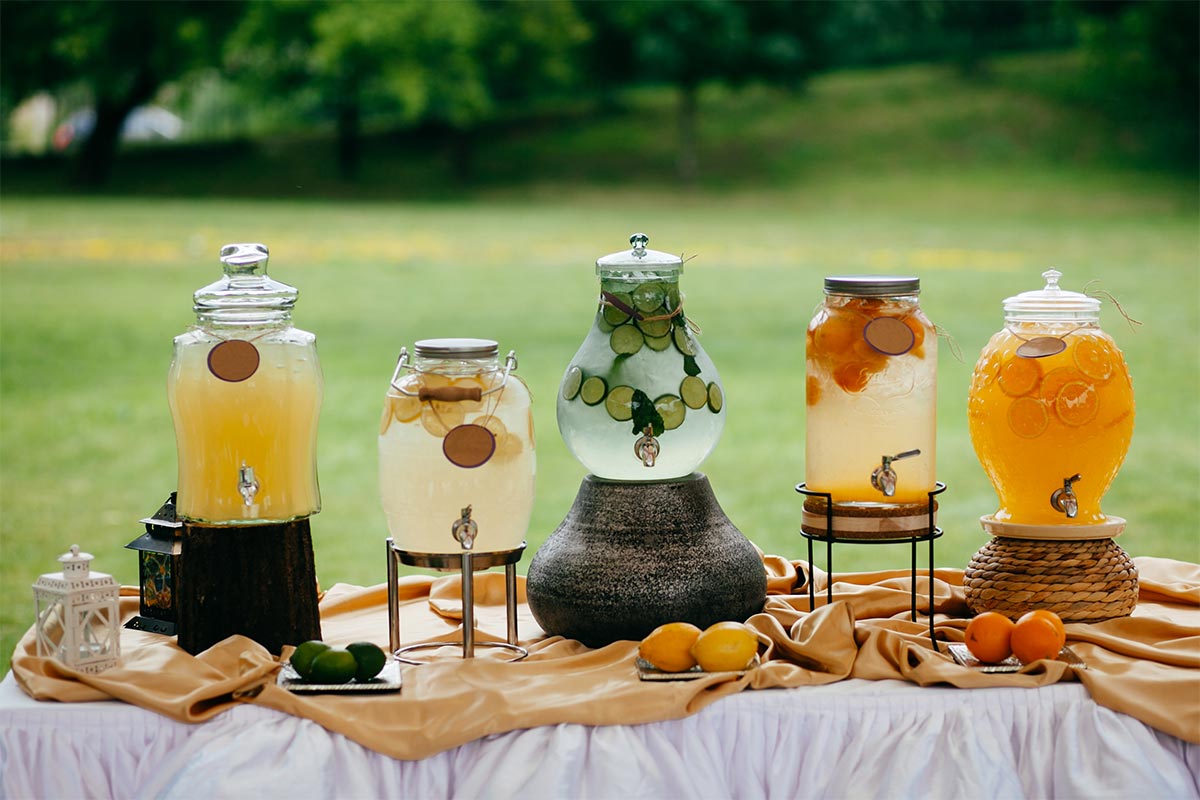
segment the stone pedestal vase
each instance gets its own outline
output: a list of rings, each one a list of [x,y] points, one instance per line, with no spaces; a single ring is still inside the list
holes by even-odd
[[[743,620],[763,609],[766,595],[766,573],[756,549],[723,513],[705,476],[696,472],[683,479],[642,483],[618,482],[587,476],[565,520],[538,550],[530,565],[527,578],[528,606],[540,626],[548,633],[576,639],[590,647],[599,647],[617,640],[639,640],[662,623],[688,621],[702,628],[721,620]]]

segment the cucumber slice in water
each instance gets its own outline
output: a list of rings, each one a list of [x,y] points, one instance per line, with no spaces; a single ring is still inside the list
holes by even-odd
[[[603,400],[607,392],[607,385],[604,379],[598,376],[590,376],[583,382],[579,392],[580,399],[586,404],[590,406],[594,406]]]
[[[571,366],[568,370],[564,377],[561,388],[562,397],[568,401],[572,400],[579,392],[583,380],[583,371],[577,366]]]
[[[708,388],[702,379],[689,375],[683,379],[680,385],[680,394],[683,401],[689,408],[696,409],[704,407],[708,401]]]
[[[629,315],[624,311],[614,305],[604,304],[602,315],[605,321],[614,326],[618,326],[630,319]],[[615,298],[629,307],[633,307],[633,300],[629,293],[612,293]]]
[[[635,307],[640,311],[646,313],[655,311],[663,302],[667,294],[661,283],[653,282],[642,284],[635,288],[632,294],[632,300]]]
[[[674,311],[679,305],[681,300],[679,289],[677,284],[667,284],[666,289],[666,296],[664,301],[665,307],[668,312]]]
[[[666,394],[655,399],[654,404],[662,419],[665,430],[672,430],[678,427],[684,421],[686,414],[686,406],[680,398],[671,394]]]
[[[647,335],[645,341],[646,346],[655,351],[663,351],[671,347],[673,340],[669,334],[659,337],[654,337]]]
[[[616,328],[610,336],[610,348],[619,355],[632,355],[641,349],[645,340],[641,331],[635,325],[623,325]]]
[[[612,388],[605,399],[605,407],[611,418],[617,421],[626,421],[632,419],[632,401],[634,389],[626,384]]]
[[[707,391],[707,402],[709,407],[712,412],[717,413],[721,412],[723,405],[723,393],[720,387],[714,382],[708,384]]]
[[[665,337],[670,334],[672,325],[671,319],[642,320],[637,321],[636,325],[646,337]]]
[[[673,332],[674,342],[678,350],[685,356],[696,356],[696,349],[690,334],[681,318],[680,323],[675,325]]]

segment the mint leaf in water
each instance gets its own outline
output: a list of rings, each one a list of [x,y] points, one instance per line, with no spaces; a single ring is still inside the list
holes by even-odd
[[[633,430],[633,435],[641,435],[646,427],[650,427],[654,436],[661,436],[665,429],[662,417],[648,396],[640,390],[634,390],[631,403]]]

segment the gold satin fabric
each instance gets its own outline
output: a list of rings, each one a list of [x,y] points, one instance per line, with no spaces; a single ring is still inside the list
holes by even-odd
[[[769,594],[764,611],[748,621],[760,636],[762,665],[738,680],[711,676],[692,681],[641,682],[635,671],[636,642],[621,641],[596,650],[540,631],[525,605],[524,579],[519,579],[519,628],[530,657],[518,663],[503,663],[504,651],[480,648],[472,661],[454,657],[458,649],[448,649],[437,663],[403,669],[403,691],[385,695],[295,695],[274,685],[277,662],[257,642],[235,635],[193,658],[170,639],[137,631],[123,630],[121,665],[98,675],[83,674],[36,655],[32,630],[19,642],[11,664],[20,687],[35,699],[73,702],[115,698],[188,722],[202,722],[237,702],[250,702],[308,718],[373,750],[400,759],[419,759],[493,733],[559,723],[598,725],[643,723],[686,716],[725,696],[742,690],[827,684],[847,678],[902,679],[924,685],[1037,687],[1061,680],[1081,680],[1096,702],[1192,743],[1200,740],[1200,565],[1139,557],[1140,599],[1133,616],[1101,623],[1067,625],[1068,644],[1089,668],[1077,672],[1061,662],[1037,662],[1014,674],[983,674],[957,665],[948,654],[932,652],[927,621],[911,622],[908,570],[836,575],[833,604],[823,603],[827,575],[814,570],[817,607],[809,611],[805,563],[764,555]],[[458,574],[442,577],[410,576],[400,579],[402,643],[460,639],[461,600]],[[333,586],[320,603],[325,640],[337,646],[363,640],[388,645],[386,587]],[[964,601],[961,569],[935,571],[936,630],[940,640],[961,642],[969,613]],[[477,641],[501,641],[506,630],[503,572],[476,574]],[[137,588],[125,587],[120,605],[125,619],[137,613]],[[928,602],[928,577],[918,576],[918,607]]]

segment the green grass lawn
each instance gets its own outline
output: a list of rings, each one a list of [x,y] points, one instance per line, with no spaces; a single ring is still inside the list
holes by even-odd
[[[467,196],[435,202],[34,197],[6,192],[0,204],[0,674],[32,616],[30,585],[74,541],[96,555],[95,567],[133,584],[137,557],[123,548],[175,484],[175,448],[164,388],[172,337],[192,323],[191,292],[219,276],[217,249],[228,241],[264,241],[272,247],[271,275],[301,288],[295,323],[317,334],[326,387],[318,450],[324,510],[312,523],[321,584],[382,582],[384,521],[377,497],[375,439],[383,393],[399,347],[430,336],[484,336],[516,350],[534,396],[538,467],[537,499],[528,538],[531,554],[565,515],[584,473],[557,435],[553,403],[558,381],[590,324],[596,299],[595,257],[626,247],[629,232],[645,230],[653,247],[692,256],[683,278],[689,309],[725,382],[729,416],[722,441],[703,467],[730,519],[766,551],[801,558],[796,483],[804,479],[804,332],[827,274],[858,272],[917,273],[925,312],[952,335],[963,359],[945,342],[939,352],[939,477],[950,486],[941,501],[938,564],[962,568],[985,540],[977,519],[995,509],[996,498],[973,454],[966,430],[966,394],[972,365],[989,336],[1001,326],[1003,298],[1041,285],[1040,272],[1055,265],[1071,290],[1095,280],[1144,324],[1134,333],[1109,302],[1101,321],[1124,351],[1134,377],[1139,411],[1132,448],[1104,508],[1130,520],[1120,544],[1132,554],[1200,561],[1200,269],[1195,180],[1078,162],[1069,153],[1011,145],[1002,157],[935,150],[970,136],[969,121],[1000,113],[990,105],[947,121],[959,84],[901,71],[883,78],[950,94],[922,128],[897,109],[914,101],[872,88],[864,77],[833,76],[795,104],[793,124],[816,124],[815,103],[832,131],[796,135],[797,162],[786,181],[745,181],[684,191],[629,173],[626,181],[495,185]],[[837,552],[839,569],[872,569],[908,564],[906,547],[842,547]],[[786,109],[766,107],[746,119],[755,141],[784,136]],[[860,164],[836,132],[867,130],[891,155],[881,160],[864,148]],[[584,148],[582,132],[551,154]],[[1035,105],[1032,119],[1065,113]],[[913,139],[912,164],[897,155]],[[871,102],[885,109],[872,118],[861,106]],[[1020,125],[1005,122],[1006,135],[1020,138]],[[494,155],[519,145],[498,141]]]

